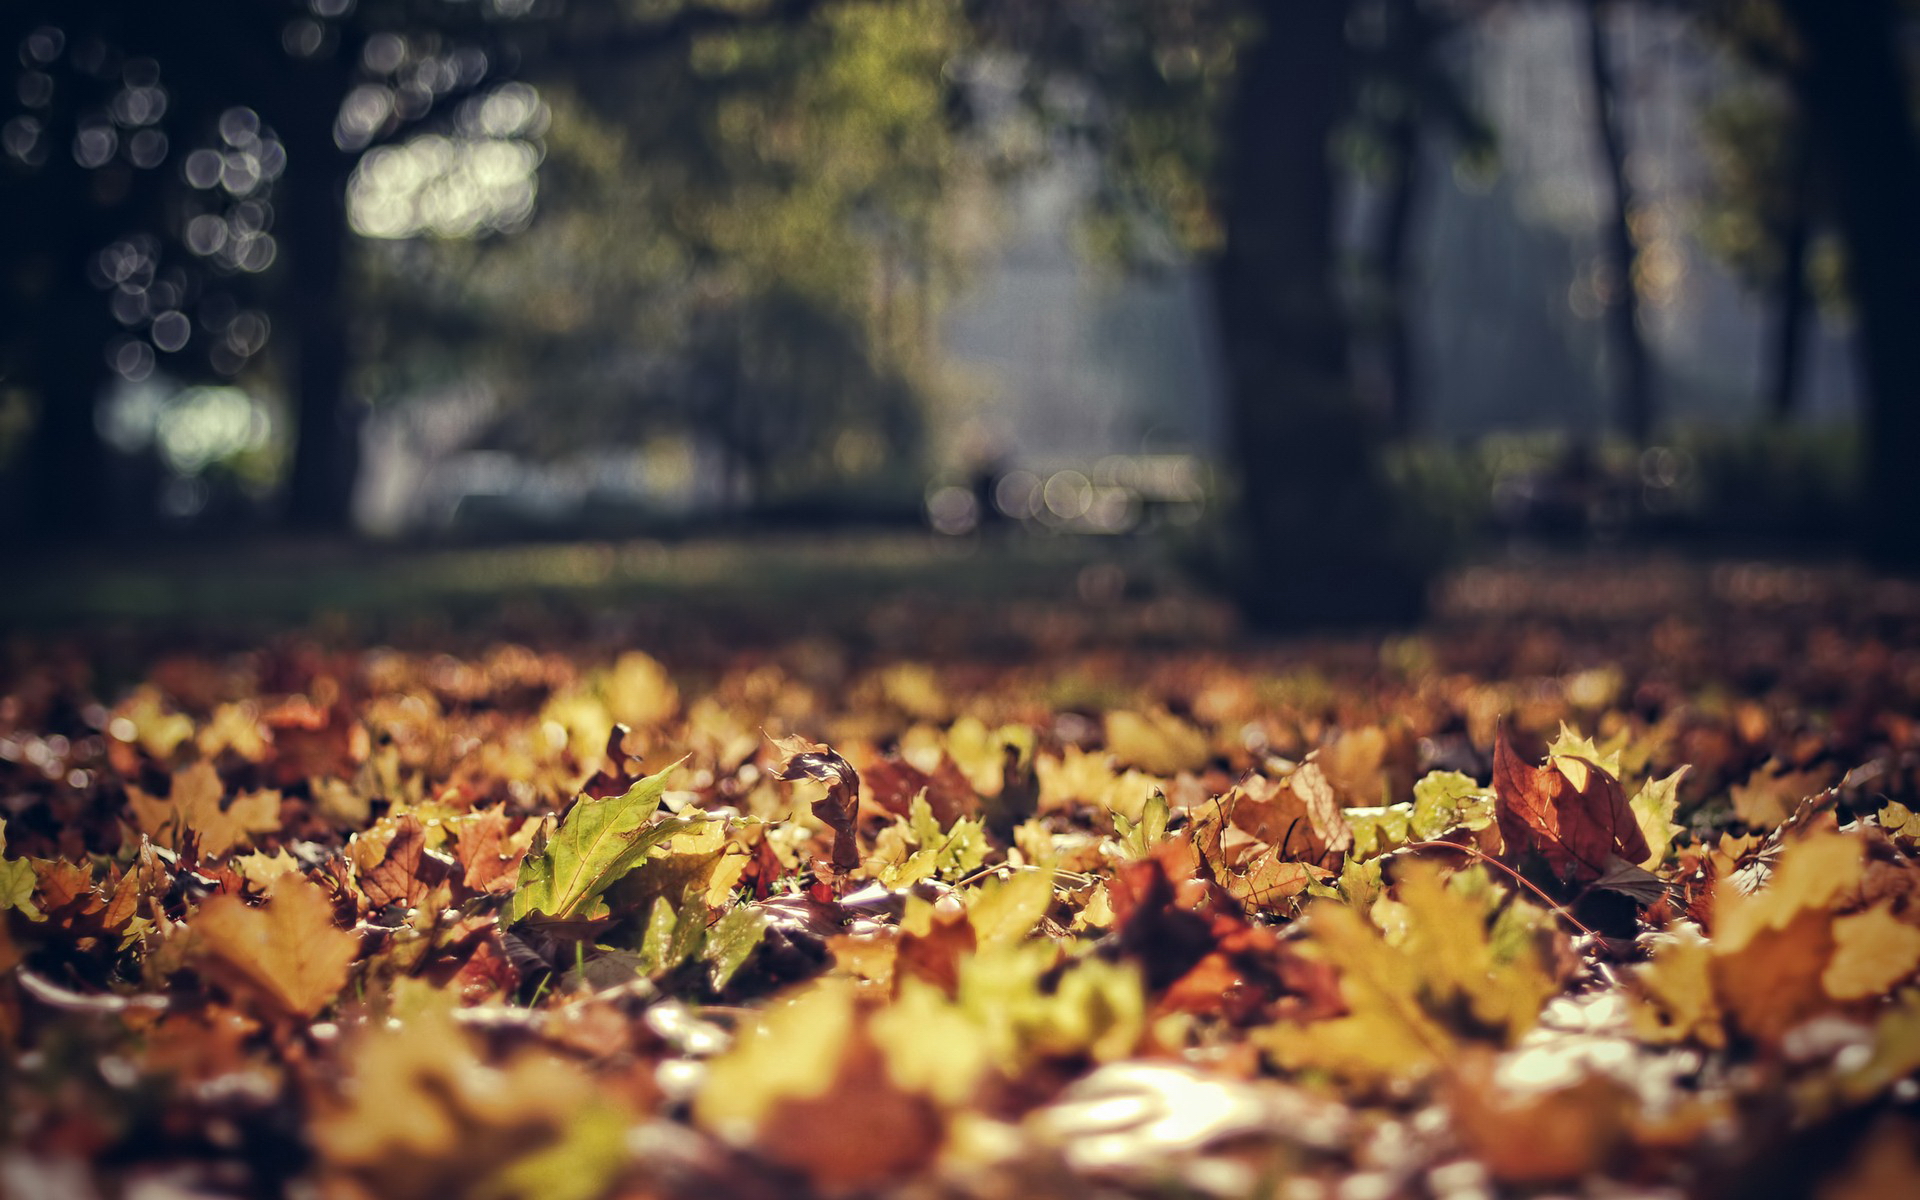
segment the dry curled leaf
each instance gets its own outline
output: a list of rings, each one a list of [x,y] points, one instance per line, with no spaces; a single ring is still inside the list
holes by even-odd
[[[825,784],[828,790],[826,796],[812,804],[813,814],[826,824],[833,834],[831,861],[835,871],[844,874],[860,866],[855,828],[857,819],[860,782],[859,775],[843,757],[828,747],[794,735],[774,742],[782,757],[773,774],[780,780],[812,779]]]

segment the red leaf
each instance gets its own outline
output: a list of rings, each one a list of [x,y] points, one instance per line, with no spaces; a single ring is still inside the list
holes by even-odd
[[[1585,789],[1579,789],[1551,762],[1537,767],[1521,761],[1502,728],[1496,738],[1493,772],[1497,820],[1509,859],[1531,851],[1538,853],[1557,877],[1566,882],[1590,883],[1606,874],[1614,857],[1636,864],[1650,856],[1650,850],[1618,781],[1596,765],[1579,759],[1587,769]]]

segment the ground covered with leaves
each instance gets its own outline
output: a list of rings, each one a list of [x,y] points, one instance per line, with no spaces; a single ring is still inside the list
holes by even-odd
[[[1643,568],[1472,572],[1453,581],[1437,622],[1414,636],[1264,643],[1239,637],[1205,606],[1098,584],[1075,599],[957,609],[914,598],[747,619],[674,605],[648,613],[519,614],[477,628],[316,626],[247,643],[114,630],[13,637],[0,676],[0,1191],[10,1195],[383,1197],[1253,1195],[1920,1195],[1920,588],[1827,571]]]

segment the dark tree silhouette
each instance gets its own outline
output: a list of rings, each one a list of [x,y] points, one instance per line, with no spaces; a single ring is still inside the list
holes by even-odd
[[[1900,62],[1895,7],[1889,0],[1780,0],[1797,36],[1802,57],[1794,78],[1819,160],[1829,181],[1837,223],[1846,244],[1850,291],[1859,311],[1860,346],[1867,385],[1865,531],[1866,549],[1879,564],[1904,569],[1920,568],[1920,538],[1913,534],[1920,517],[1920,475],[1912,461],[1920,446],[1920,338],[1914,337],[1914,320],[1920,313],[1920,239],[1913,222],[1920,209],[1920,146],[1909,106],[1910,86]]]

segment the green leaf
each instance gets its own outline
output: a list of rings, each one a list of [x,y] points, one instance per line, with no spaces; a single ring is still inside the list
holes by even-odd
[[[31,900],[37,885],[37,876],[27,859],[12,860],[0,859],[0,912],[10,908],[19,910],[32,921],[43,921],[46,917]],[[0,853],[4,853],[6,844],[4,819],[0,819]]]
[[[990,849],[983,821],[957,817],[950,829],[943,831],[933,813],[924,788],[911,801],[906,824],[909,838],[919,849],[902,862],[882,869],[879,879],[890,888],[899,889],[937,875],[955,879],[974,872],[984,861]]]
[[[668,774],[679,765],[678,761],[657,774],[639,780],[623,795],[601,798],[582,795],[549,836],[536,840],[523,862],[507,912],[508,925],[538,914],[562,920],[585,920],[605,915],[607,909],[600,897],[609,886],[644,861],[653,846],[700,822],[684,818],[655,819]]]
[[[1649,858],[1636,865],[1648,868],[1657,867],[1665,860],[1676,834],[1683,832],[1683,827],[1673,821],[1678,805],[1677,787],[1689,769],[1683,766],[1664,778],[1647,782],[1630,802],[1630,807],[1650,849]]]
[[[1143,805],[1141,818],[1135,823],[1116,811],[1112,816],[1113,823],[1122,843],[1134,858],[1146,858],[1153,848],[1164,840],[1170,817],[1170,807],[1163,793],[1155,791]]]
[[[672,957],[672,949],[678,918],[674,906],[663,896],[654,901],[642,940],[638,966],[639,973],[650,977],[659,975],[677,964],[679,960]]]
[[[969,914],[979,945],[983,948],[1024,939],[1046,914],[1053,901],[1053,874],[1051,870],[1015,872],[1003,879],[986,881],[974,894],[969,904]]]
[[[710,983],[715,992],[720,992],[763,940],[768,924],[762,914],[743,905],[733,908],[707,930],[707,939],[701,955],[708,962]]]
[[[1432,840],[1460,825],[1477,830],[1492,824],[1494,819],[1494,797],[1491,789],[1479,784],[1469,776],[1457,771],[1432,771],[1414,785],[1414,800],[1411,818],[1411,831],[1419,840]]]

